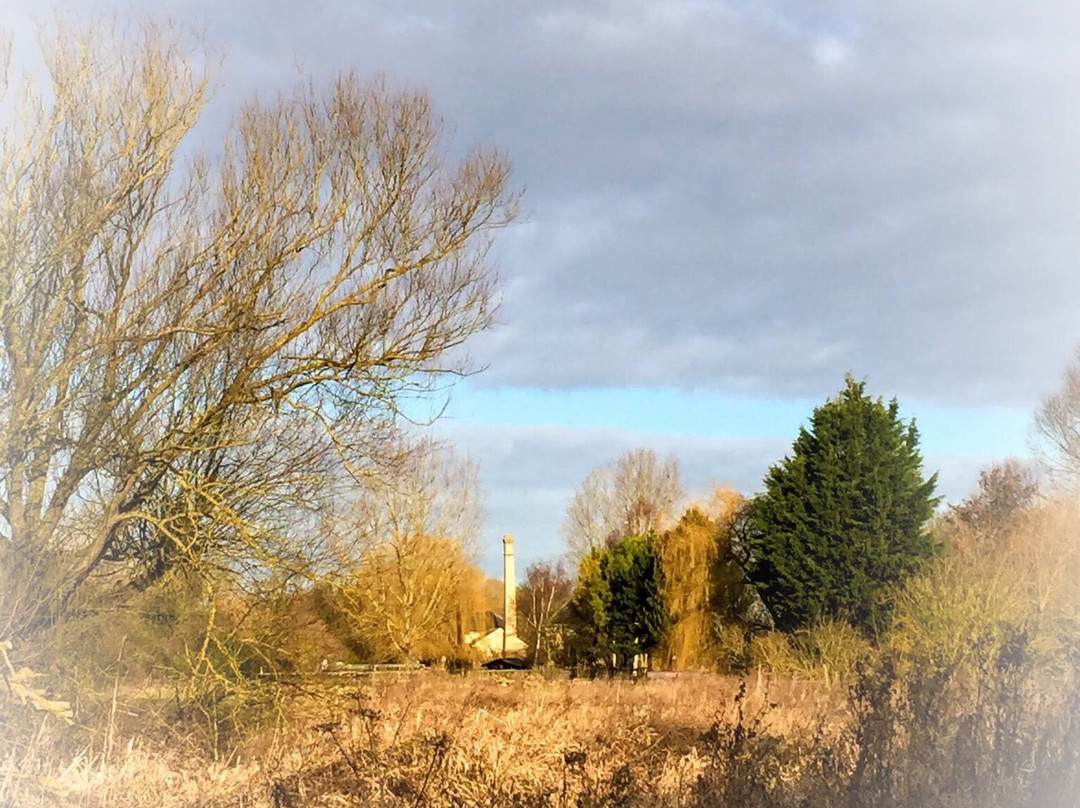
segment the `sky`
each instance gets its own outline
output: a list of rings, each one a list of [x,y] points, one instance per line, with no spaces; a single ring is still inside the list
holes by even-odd
[[[544,0],[429,0],[425,2],[341,0],[83,0],[54,6],[83,14],[152,15],[197,28],[224,60],[207,118],[223,120],[242,98],[293,86],[299,69],[319,81],[346,70],[428,90],[459,147],[481,142],[506,152],[524,196],[521,222],[499,234],[493,256],[503,282],[499,325],[473,342],[470,353],[486,370],[455,387],[446,416],[432,429],[478,461],[489,515],[481,543],[485,568],[497,572],[501,534],[514,533],[521,566],[563,550],[559,531],[568,499],[589,469],[639,445],[677,456],[692,494],[721,482],[754,493],[770,464],[782,458],[812,408],[839,390],[848,371],[919,421],[927,470],[940,472],[940,492],[954,502],[969,493],[980,469],[997,458],[1027,455],[1030,414],[1057,381],[1080,339],[1080,49],[1080,5],[1054,0],[913,0],[895,4],[861,0]],[[0,0],[0,24],[25,39],[43,5],[32,0]]]

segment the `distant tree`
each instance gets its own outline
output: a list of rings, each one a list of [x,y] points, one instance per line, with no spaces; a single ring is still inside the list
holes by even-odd
[[[610,665],[610,653],[607,649],[605,632],[608,620],[608,607],[610,600],[610,591],[601,563],[606,554],[606,549],[597,549],[585,556],[579,563],[573,595],[566,611],[566,633],[556,658],[559,665],[572,668],[595,665],[598,661]]]
[[[721,529],[729,531],[734,530],[734,525],[746,505],[746,498],[735,489],[727,486],[716,486],[698,507],[703,513],[716,522]]]
[[[639,653],[650,653],[657,647],[669,624],[669,617],[663,597],[663,576],[655,550],[656,538],[654,534],[624,538],[607,552],[605,573],[610,591],[607,631],[611,651],[628,658]]]
[[[715,511],[716,498],[713,499],[715,517],[720,527],[721,546],[718,563],[714,571],[712,608],[714,619],[740,627],[748,633],[775,629],[775,621],[749,575],[752,559],[750,548],[751,526],[756,498],[723,496],[720,501],[726,501],[726,508]]]
[[[561,562],[556,564],[538,563],[530,565],[526,572],[525,579],[517,590],[517,602],[520,633],[529,646],[534,664],[541,664],[553,658],[552,644],[556,640],[557,622],[564,613],[573,595],[574,581]]]
[[[1015,459],[1009,459],[980,472],[976,492],[958,505],[951,506],[945,518],[945,533],[952,551],[966,555],[973,555],[994,550],[1019,524],[1038,502],[1039,484],[1030,469]]]
[[[1043,400],[1034,417],[1033,430],[1034,444],[1044,467],[1056,485],[1070,489],[1080,488],[1080,348],[1078,348],[1071,363],[1065,368],[1060,389]]]
[[[672,622],[663,642],[663,660],[668,666],[693,667],[706,663],[713,619],[714,586],[724,542],[721,526],[697,507],[692,507],[681,518],[675,527],[661,535],[656,545],[664,580],[664,600]]]
[[[841,393],[813,411],[809,429],[801,428],[790,456],[771,468],[765,480],[766,492],[755,501],[748,526],[751,575],[780,629],[802,628],[824,617],[843,617],[864,630],[879,629],[888,610],[883,599],[889,586],[917,569],[921,560],[934,554],[937,547],[926,526],[939,500],[933,495],[937,474],[924,479],[915,422],[903,423],[895,399],[887,405],[866,395],[865,384],[849,377]]]
[[[436,444],[425,441],[408,452],[394,477],[375,477],[352,512],[352,536],[342,540],[342,556],[356,561],[339,582],[342,607],[363,638],[386,655],[408,659],[451,650],[457,634],[457,614],[466,589],[483,583],[472,562],[472,549],[483,515],[477,492],[477,470],[473,463]]]
[[[656,539],[654,534],[627,537],[609,548],[595,550],[582,560],[573,602],[574,612],[583,625],[582,635],[593,642],[596,651],[614,654],[626,660],[637,654],[650,653],[657,647],[668,627],[669,617],[663,595],[663,576],[655,549]]]
[[[623,538],[661,530],[672,515],[672,510],[683,495],[677,461],[672,456],[660,462],[654,450],[636,449],[627,452],[616,461],[596,468],[585,478],[569,504],[563,528],[563,533],[571,559],[579,562],[593,550],[611,546]]]

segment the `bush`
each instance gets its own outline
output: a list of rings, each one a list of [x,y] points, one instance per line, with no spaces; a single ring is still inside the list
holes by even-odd
[[[788,634],[772,632],[757,636],[751,641],[750,654],[753,663],[780,675],[808,677],[831,685],[847,681],[862,663],[870,659],[875,653],[873,644],[845,622],[825,619],[811,627]]]
[[[1011,631],[1024,630],[1032,635],[1031,653],[1037,665],[1050,668],[1066,663],[1080,612],[1080,515],[1070,502],[1052,502],[1015,524],[1008,533],[996,539],[994,552],[977,555],[958,555],[937,562],[899,588],[895,597],[894,624],[887,643],[908,659],[948,669],[972,665],[973,638],[985,643],[1003,640]]]
[[[740,625],[718,622],[713,631],[714,636],[712,646],[718,671],[727,674],[742,674],[748,671],[754,662],[751,651],[752,641],[748,635],[746,629]]]

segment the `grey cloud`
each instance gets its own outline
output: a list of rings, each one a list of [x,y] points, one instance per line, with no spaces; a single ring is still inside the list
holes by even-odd
[[[138,7],[204,25],[210,42],[228,51],[218,111],[252,89],[270,93],[290,80],[298,63],[318,77],[349,67],[428,87],[462,143],[481,140],[508,150],[526,191],[527,223],[501,241],[497,254],[508,282],[503,327],[476,343],[475,354],[491,368],[484,383],[560,387],[636,384],[722,389],[756,395],[816,395],[834,388],[844,372],[869,373],[882,388],[926,400],[1026,404],[1053,382],[1080,335],[1075,301],[1080,297],[1080,197],[1074,192],[1080,173],[1080,78],[1080,9],[1056,0],[875,3],[837,0],[808,4],[794,0],[482,2],[238,2],[93,2],[102,9]]]

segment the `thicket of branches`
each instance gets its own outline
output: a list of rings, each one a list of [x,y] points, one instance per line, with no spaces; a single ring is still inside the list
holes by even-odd
[[[240,109],[215,147],[193,133],[210,88],[204,59],[181,33],[149,25],[91,29],[62,25],[41,44],[48,72],[42,85],[26,77],[9,93],[0,148],[0,628],[0,638],[24,639],[109,593],[121,598],[182,566],[255,580],[272,570],[304,571],[314,549],[310,518],[351,482],[395,474],[397,414],[411,396],[428,393],[441,377],[470,369],[463,344],[492,321],[496,282],[486,257],[492,231],[514,216],[505,158],[482,148],[453,161],[427,96],[345,74],[325,87],[302,81],[274,99],[251,100]]]
[[[639,448],[628,451],[611,463],[599,466],[587,475],[569,503],[563,529],[563,534],[571,560],[577,563],[594,550],[606,548],[623,539],[666,528],[684,494],[677,461],[672,456],[661,461],[652,449]]]

